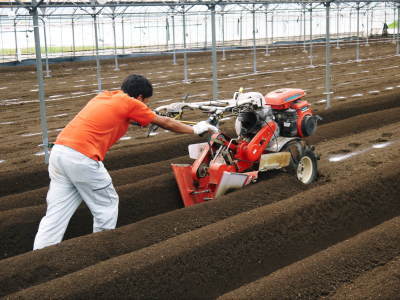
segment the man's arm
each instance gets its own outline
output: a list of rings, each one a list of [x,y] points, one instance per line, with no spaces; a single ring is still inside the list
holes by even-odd
[[[208,132],[213,133],[218,132],[218,128],[215,128],[217,127],[211,125],[205,121],[202,121],[192,126],[187,125],[180,122],[171,118],[157,115],[156,116],[152,122],[152,123],[157,125],[163,128],[177,133],[181,133],[194,134],[200,135],[208,131]]]
[[[194,131],[192,127],[188,125],[182,123],[171,118],[157,115],[156,116],[152,122],[152,123],[157,125],[165,129],[178,133],[194,134]]]

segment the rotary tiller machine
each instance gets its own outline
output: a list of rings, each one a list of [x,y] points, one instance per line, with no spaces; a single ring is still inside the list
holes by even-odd
[[[306,95],[303,90],[286,88],[273,91],[265,96],[256,92],[242,93],[237,91],[232,100],[226,100],[226,106],[214,105],[207,106],[210,112],[209,122],[214,125],[218,125],[218,121],[223,117],[225,112],[230,112],[236,117],[235,122],[236,138],[232,138],[223,133],[212,134],[208,142],[189,145],[189,156],[196,161],[192,164],[171,164],[177,182],[184,205],[189,206],[214,199],[232,190],[257,181],[260,173],[275,169],[285,168],[294,173],[300,182],[310,185],[317,177],[317,156],[312,148],[302,138],[312,135],[316,129],[319,116],[314,115],[308,102],[302,99]],[[193,109],[197,105],[185,103],[180,106],[190,105]]]

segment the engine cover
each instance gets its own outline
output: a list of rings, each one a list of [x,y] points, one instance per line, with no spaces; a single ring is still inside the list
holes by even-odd
[[[269,93],[265,96],[265,102],[266,104],[271,106],[273,110],[281,110],[289,108],[293,102],[305,96],[305,91],[301,89],[286,88],[282,88],[282,89],[275,90]]]

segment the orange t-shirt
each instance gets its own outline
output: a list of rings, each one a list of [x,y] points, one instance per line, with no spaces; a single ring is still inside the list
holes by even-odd
[[[137,122],[142,126],[146,126],[154,120],[155,114],[142,102],[131,97],[119,90],[120,91],[104,91],[89,101],[85,107],[71,120],[58,136],[55,143],[67,146],[95,160],[104,160],[105,155],[109,148],[125,134],[131,121]]]

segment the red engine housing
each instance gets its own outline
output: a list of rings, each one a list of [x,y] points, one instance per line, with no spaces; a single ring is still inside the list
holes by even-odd
[[[305,96],[305,91],[301,89],[286,88],[282,88],[282,89],[275,90],[269,93],[265,96],[265,102],[266,104],[271,106],[273,108],[271,109],[281,110],[290,108],[293,102]]]
[[[306,95],[305,91],[301,89],[285,88],[275,90],[267,94],[264,99],[266,105],[270,105],[273,110],[285,110],[290,108],[296,110],[297,118],[297,128],[298,136],[303,137],[305,136],[303,129],[303,122],[306,116],[312,116],[313,114],[309,102],[304,100],[299,100]]]

